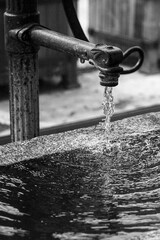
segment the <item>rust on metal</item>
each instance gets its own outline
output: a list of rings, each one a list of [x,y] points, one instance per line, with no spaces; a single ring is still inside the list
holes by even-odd
[[[16,141],[29,139],[38,135],[39,135],[39,101],[38,94],[39,96],[38,77],[38,67],[37,54],[23,54],[20,59],[18,55],[10,53],[9,56],[9,66],[10,76],[9,80],[10,86],[10,107],[11,129],[11,135],[12,141]]]
[[[8,51],[9,69],[9,75],[10,97],[10,114],[11,136],[12,141],[21,141],[32,138],[39,135],[39,95],[38,91],[39,87],[38,80],[38,57],[37,53],[40,47],[33,44],[27,45],[21,42],[17,39],[11,36],[11,32],[28,24],[31,22],[39,23],[39,14],[37,10],[37,0],[8,0],[6,3],[6,11],[4,15],[5,23],[5,34],[6,50]]]

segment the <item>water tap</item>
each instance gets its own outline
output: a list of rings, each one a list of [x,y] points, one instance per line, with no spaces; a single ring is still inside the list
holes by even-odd
[[[144,55],[143,50],[139,47],[136,46],[128,49],[127,51],[123,53],[119,48],[113,46],[109,46],[104,44],[97,44],[91,51],[92,56],[91,57],[89,62],[96,67],[100,71],[99,75],[100,79],[100,84],[103,86],[113,87],[118,85],[118,81],[120,74],[128,74],[136,71],[140,68],[142,64],[144,59]],[[89,42],[89,40],[86,36],[84,32],[78,19],[76,11],[74,7],[73,0],[62,0],[63,6],[71,29],[75,37],[86,42]],[[125,59],[131,54],[135,52],[138,52],[139,56],[139,58],[137,62],[133,67],[128,70],[124,70],[121,66],[119,66],[123,61]],[[87,59],[81,59],[82,63]]]
[[[91,50],[94,59],[89,62],[96,67],[100,72],[99,75],[100,79],[100,83],[102,86],[109,87],[114,87],[118,85],[118,80],[120,76],[120,74],[127,74],[132,73],[138,70],[141,66],[143,62],[144,58],[144,53],[142,49],[141,48],[137,46],[129,48],[128,50],[123,53],[121,49],[117,47],[108,45],[97,44],[95,48]],[[131,68],[127,70],[124,70],[123,67],[119,66],[124,60],[125,59],[134,52],[138,52],[139,56],[137,63]]]
[[[135,46],[130,48],[125,52],[124,53],[118,48],[113,46],[109,46],[104,44],[97,44],[91,51],[92,56],[91,57],[89,62],[96,67],[100,71],[99,75],[100,79],[100,84],[103,86],[114,87],[118,85],[118,81],[120,74],[127,74],[132,73],[136,71],[140,68],[142,64],[144,59],[144,55],[143,50],[139,47]],[[78,19],[76,11],[74,7],[73,0],[62,0],[63,6],[71,29],[75,37],[86,42],[89,42],[89,40],[86,36],[84,32]],[[123,61],[125,59],[131,54],[135,52],[138,52],[139,56],[139,58],[137,62],[133,67],[128,70],[124,70],[121,66],[119,66]],[[87,59],[82,59],[82,64],[85,60]]]

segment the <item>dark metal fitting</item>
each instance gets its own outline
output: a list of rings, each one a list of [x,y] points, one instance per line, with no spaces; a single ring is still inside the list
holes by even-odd
[[[37,27],[41,25],[36,23],[32,23],[30,24],[24,25],[22,28],[17,30],[16,34],[16,38],[20,41],[26,44],[26,45],[30,45],[31,44],[30,41],[30,31],[35,27]]]
[[[118,85],[118,81],[120,74],[117,73],[113,74],[108,74],[104,75],[104,74],[100,72],[99,74],[100,80],[100,84],[101,86],[110,87],[114,87]]]
[[[123,70],[123,68],[119,67],[119,65],[123,60],[123,54],[122,50],[117,47],[99,44],[97,44],[95,48],[91,50],[91,51],[93,55],[93,59],[94,61],[92,62],[95,67],[100,71],[99,75],[100,79],[100,83],[103,87],[104,86],[114,87],[118,85],[118,81],[120,74]]]
[[[139,47],[136,46],[129,49],[123,54],[123,53],[119,48],[111,46],[103,45],[99,45],[99,44],[91,51],[94,55],[94,62],[92,62],[95,67],[100,71],[99,78],[100,76],[100,83],[103,87],[104,86],[114,87],[118,85],[118,79],[120,76],[120,74],[127,74],[132,73],[138,70],[141,66],[143,62],[144,58],[144,54],[143,50]],[[121,67],[119,66],[123,61],[125,59],[133,53],[135,53],[136,51],[139,55],[138,61],[136,63],[133,67],[127,70],[125,70]]]
[[[132,47],[125,51],[123,55],[123,60],[124,60],[128,57],[133,53],[138,53],[139,56],[138,60],[135,65],[131,68],[127,70],[124,70],[120,73],[123,74],[128,74],[132,73],[136,71],[142,66],[144,59],[144,52],[141,47],[137,46],[133,46],[135,47]]]
[[[102,68],[107,68],[119,65],[123,60],[123,53],[121,49],[117,47],[108,45],[101,44],[97,44],[95,48],[91,50],[91,52],[93,55],[93,59],[96,65],[97,65]]]
[[[118,66],[119,67],[114,67],[109,69],[105,69],[105,72],[104,70],[100,71],[99,75],[100,79],[100,85],[107,87],[114,87],[118,85],[118,80],[120,76],[120,74],[123,70],[123,68],[122,68]]]
[[[18,39],[17,36],[18,32],[23,29],[23,26],[30,25],[30,23],[34,23],[39,24],[39,13],[37,12],[30,14],[11,14],[7,12],[6,11],[4,15],[5,25],[5,36],[6,50],[11,53],[23,54],[24,53],[26,54],[32,52],[37,52],[39,48],[36,46],[31,44],[29,45],[28,43],[28,45]]]

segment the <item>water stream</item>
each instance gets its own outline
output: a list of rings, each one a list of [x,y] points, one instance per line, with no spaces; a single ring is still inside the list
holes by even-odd
[[[110,145],[110,134],[111,128],[110,124],[111,118],[114,112],[115,107],[114,103],[113,94],[112,95],[113,88],[111,87],[105,87],[104,93],[104,97],[102,105],[103,106],[103,110],[105,117],[104,127],[105,131],[104,136],[106,144],[106,146],[110,147],[111,143]]]

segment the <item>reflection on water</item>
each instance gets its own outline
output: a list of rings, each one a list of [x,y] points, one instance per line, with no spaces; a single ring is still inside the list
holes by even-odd
[[[1,167],[0,184],[0,239],[60,239],[64,240],[69,239],[78,239],[82,240],[99,239],[112,239],[113,236],[125,236],[129,236],[134,233],[139,234],[160,229],[160,168],[159,137],[148,134],[147,136],[137,136],[127,139],[120,143],[113,143],[112,151],[108,153],[102,151],[101,153],[93,152],[89,149],[76,149],[75,151],[54,154],[50,159],[41,159],[20,163],[5,167]]]

